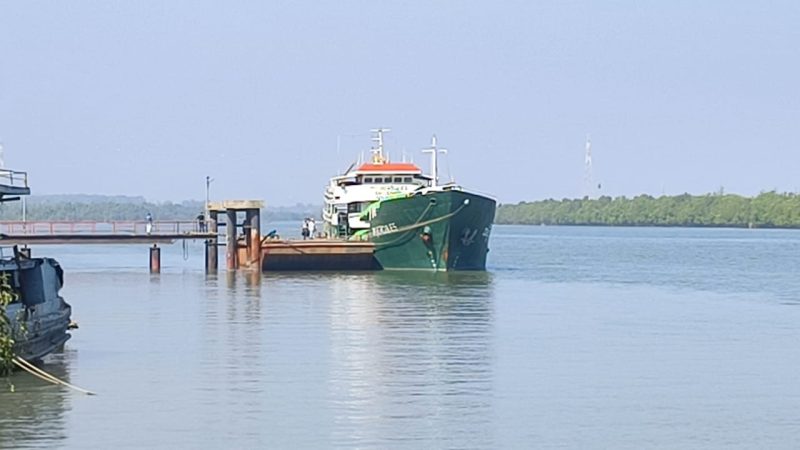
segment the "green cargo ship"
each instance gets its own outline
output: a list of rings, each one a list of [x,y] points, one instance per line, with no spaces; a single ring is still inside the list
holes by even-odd
[[[379,203],[371,220],[370,239],[375,245],[375,258],[384,269],[420,269],[448,271],[453,270],[485,270],[490,234],[495,213],[496,203],[493,199],[465,191],[455,186],[444,186],[439,189],[433,188],[424,190],[409,196],[384,200]]]
[[[376,134],[371,161],[352,165],[344,174],[332,178],[325,192],[325,206],[323,210],[323,230],[326,237],[374,242],[374,258],[382,269],[408,269],[441,271],[460,270],[485,270],[488,247],[497,201],[486,196],[470,192],[452,182],[440,185],[438,174],[438,155],[447,151],[437,148],[435,135],[431,147],[423,151],[431,154],[431,174],[427,175],[415,164],[406,162],[392,163],[383,153],[383,134],[387,129],[372,130]]]

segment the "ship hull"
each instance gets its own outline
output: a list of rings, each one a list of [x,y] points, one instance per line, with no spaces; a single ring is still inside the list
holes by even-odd
[[[382,201],[370,222],[370,238],[375,243],[374,257],[383,269],[408,269],[442,271],[471,270],[485,270],[489,239],[497,203],[491,198],[461,190],[432,191],[403,198]]]
[[[16,260],[8,259],[0,261],[0,271],[9,274],[14,274],[10,281],[11,288],[18,294],[18,300],[9,304],[6,309],[7,316],[11,321],[12,334],[15,338],[14,354],[26,360],[38,360],[62,347],[70,337],[68,330],[71,319],[71,308],[59,294],[63,281],[63,272],[59,264],[51,258],[31,258],[33,259]]]

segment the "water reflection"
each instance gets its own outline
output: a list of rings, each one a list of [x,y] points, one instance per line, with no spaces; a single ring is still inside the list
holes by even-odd
[[[201,423],[207,440],[210,434],[222,442],[233,440],[243,446],[308,447],[466,447],[492,447],[493,284],[489,274],[367,273],[265,274],[261,277],[240,273],[218,280],[207,278],[203,309],[202,358],[198,374],[203,408],[219,412]]]
[[[65,413],[70,409],[69,400],[70,393],[66,388],[47,383],[24,372],[16,372],[9,378],[15,388],[15,392],[10,392],[4,380],[0,382],[0,449],[51,448],[58,446],[66,438]],[[62,380],[69,381],[68,351],[50,355],[42,368]]]
[[[800,355],[789,343],[799,339],[800,309],[782,306],[779,301],[800,298],[800,281],[794,264],[800,243],[797,232],[573,229],[530,227],[514,235],[498,227],[491,258],[493,274],[400,272],[345,274],[219,274],[204,276],[202,270],[167,271],[149,281],[143,264],[140,251],[120,260],[118,270],[100,270],[96,261],[71,274],[65,291],[83,328],[68,344],[80,352],[81,361],[69,354],[69,366],[57,360],[46,369],[101,393],[88,399],[23,375],[14,375],[17,393],[0,392],[0,447],[5,448],[414,448],[642,448],[660,444],[677,448],[722,447],[736,441],[742,448],[791,447],[792,417],[800,389],[793,381]],[[758,240],[746,244],[713,238],[718,233],[752,234]],[[660,239],[675,232],[686,239]]]
[[[382,272],[369,277],[335,283],[331,312],[331,365],[329,398],[336,413],[332,442],[347,447],[373,443],[379,446],[489,448],[493,442],[491,422],[492,374],[492,301],[491,276],[485,273],[460,274],[404,272]]]

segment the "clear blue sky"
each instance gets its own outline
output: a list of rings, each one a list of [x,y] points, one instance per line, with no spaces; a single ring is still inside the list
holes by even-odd
[[[800,183],[800,2],[688,1],[523,1],[491,2],[439,1],[234,2],[180,1],[0,1],[0,134],[7,166],[29,171],[35,193],[89,193],[143,195],[152,200],[203,199],[205,175],[213,175],[212,198],[262,198],[275,205],[320,201],[328,177],[346,168],[361,150],[369,148],[368,130],[377,126],[392,127],[387,146],[397,158],[403,149],[428,168],[420,150],[435,132],[449,151],[450,172],[465,186],[495,195],[501,202],[582,196],[584,188],[584,139],[588,133],[593,141],[594,177],[607,195],[703,193],[719,189],[745,194],[774,189],[796,191]]]

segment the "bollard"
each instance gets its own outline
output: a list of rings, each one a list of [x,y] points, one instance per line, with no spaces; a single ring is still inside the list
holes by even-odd
[[[218,269],[218,241],[217,237],[218,229],[218,211],[209,211],[209,226],[208,231],[214,235],[214,237],[206,241],[206,273],[215,273]]]
[[[248,264],[251,268],[255,268],[260,271],[261,269],[261,247],[260,224],[260,209],[248,209],[246,212],[246,217],[245,221],[247,225],[246,236],[246,240],[248,259]]]
[[[150,249],[150,273],[161,273],[161,265],[160,256],[161,252],[159,247],[155,243]]]
[[[226,266],[228,270],[234,270],[238,269],[237,247],[238,245],[237,237],[236,210],[226,210],[226,261],[227,265]]]

